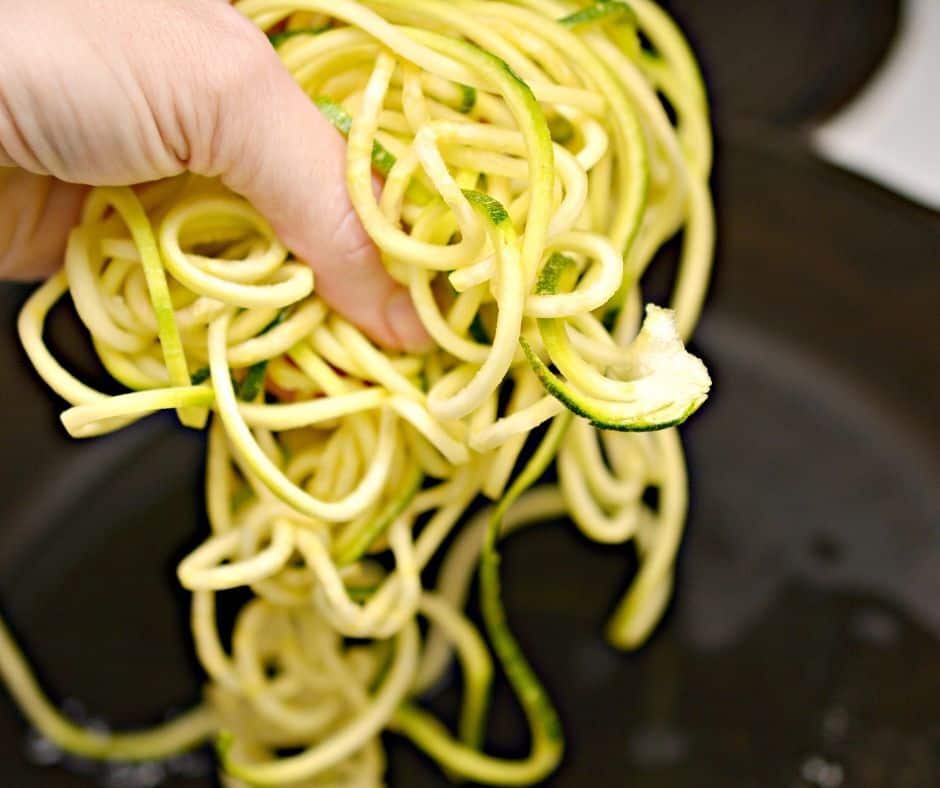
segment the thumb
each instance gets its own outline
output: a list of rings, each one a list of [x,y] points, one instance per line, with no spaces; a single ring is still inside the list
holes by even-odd
[[[321,114],[283,66],[266,37],[240,15],[236,24],[250,28],[236,37],[239,52],[215,58],[216,73],[208,75],[209,85],[195,85],[192,110],[176,116],[200,118],[199,104],[214,106],[212,121],[183,131],[190,155],[186,165],[197,174],[220,175],[226,186],[248,198],[269,221],[285,245],[311,265],[317,276],[317,291],[323,299],[379,342],[412,350],[424,348],[429,340],[405,289],[387,275],[377,250],[361,224],[347,194],[345,175],[345,140]],[[237,13],[224,5],[221,12]]]

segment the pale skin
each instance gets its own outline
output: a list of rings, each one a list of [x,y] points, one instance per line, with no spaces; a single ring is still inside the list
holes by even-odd
[[[423,350],[429,341],[404,288],[390,280],[346,193],[344,142],[290,77],[264,35],[223,0],[0,0],[0,279],[39,279],[60,267],[66,238],[77,217],[88,185],[137,184],[185,172],[219,177],[229,188],[247,198],[267,218],[283,242],[314,269],[318,294],[383,346]]]

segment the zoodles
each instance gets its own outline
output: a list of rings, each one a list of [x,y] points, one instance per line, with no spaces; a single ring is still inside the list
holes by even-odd
[[[175,409],[184,426],[209,429],[206,495],[211,534],[179,564],[178,579],[192,594],[191,624],[198,656],[208,678],[201,706],[147,733],[105,733],[83,729],[61,716],[40,690],[6,627],[0,621],[0,671],[29,721],[60,747],[88,758],[134,761],[163,758],[214,738],[224,780],[230,786],[378,786],[384,778],[383,731],[407,737],[452,776],[491,784],[524,785],[546,778],[563,755],[562,726],[547,692],[515,642],[499,597],[498,539],[516,527],[567,514],[588,538],[608,544],[635,543],[641,567],[607,628],[611,642],[626,649],[643,644],[668,601],[687,502],[684,461],[676,427],[703,403],[711,383],[704,365],[683,347],[697,321],[709,273],[714,231],[708,184],[711,150],[705,94],[695,61],[675,25],[651,0],[241,0],[236,6],[266,32],[288,70],[348,143],[346,177],[351,200],[393,278],[407,287],[436,348],[423,355],[383,351],[318,298],[310,267],[292,256],[253,207],[212,180],[185,175],[140,188],[95,188],[69,241],[64,268],[34,292],[19,317],[19,336],[38,374],[71,405],[61,420],[75,438],[106,434],[159,410]],[[44,346],[45,316],[68,293],[105,367],[129,392],[109,397],[77,380]],[[519,761],[492,757],[481,750],[494,669],[487,638],[527,717],[532,751]],[[642,307],[641,280],[659,247],[681,231],[682,245],[670,308]],[[459,729],[454,733],[421,706],[421,695],[441,677],[455,652],[465,678]],[[216,624],[217,594],[242,586],[255,596],[239,611],[229,649]],[[485,635],[463,613],[472,574],[478,564]],[[437,588],[430,588],[423,569],[444,549]],[[538,482],[554,462],[558,486]],[[379,196],[373,192],[373,171],[385,178]],[[659,490],[655,507],[643,499],[649,487]],[[466,516],[481,497],[494,505]]]

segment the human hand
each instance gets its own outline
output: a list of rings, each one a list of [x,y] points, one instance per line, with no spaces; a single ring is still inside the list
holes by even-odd
[[[168,177],[187,170],[206,176],[219,176],[228,187],[250,200],[291,250],[314,268],[321,297],[382,344],[409,349],[421,348],[429,341],[405,290],[388,276],[348,197],[345,185],[345,143],[286,72],[265,36],[223,0],[43,0],[39,2],[0,0],[0,278],[30,279],[48,275],[59,266],[68,231],[76,223],[85,185],[133,184]]]

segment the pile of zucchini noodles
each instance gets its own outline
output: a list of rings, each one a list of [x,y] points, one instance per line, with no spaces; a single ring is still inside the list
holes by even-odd
[[[497,537],[508,530],[566,514],[593,541],[635,544],[641,567],[609,624],[609,640],[623,649],[642,644],[667,603],[686,505],[686,477],[676,425],[703,403],[710,383],[707,371],[683,346],[698,317],[710,266],[714,227],[707,184],[711,147],[704,91],[695,62],[673,22],[650,0],[579,2],[568,0],[242,0],[236,6],[266,32],[292,75],[348,141],[347,182],[353,204],[394,278],[408,287],[436,349],[420,356],[381,350],[316,296],[311,268],[291,256],[253,207],[211,180],[186,175],[140,188],[95,188],[69,241],[64,269],[38,289],[22,310],[18,329],[30,359],[49,386],[72,405],[61,419],[76,438],[105,434],[161,409],[175,409],[185,426],[208,427],[207,500],[211,534],[177,568],[181,584],[192,592],[192,632],[208,679],[203,705],[154,731],[108,735],[71,724],[45,699],[5,627],[0,624],[0,670],[31,723],[62,748],[91,758],[134,761],[163,758],[214,737],[227,785],[376,786],[383,781],[382,731],[404,735],[452,776],[493,784],[528,785],[549,775],[562,754],[561,728],[551,703],[509,631],[499,599]],[[485,631],[531,726],[531,753],[518,761],[492,757],[481,751],[494,665],[483,634],[462,613],[475,568],[479,567]],[[50,353],[42,341],[46,313],[68,292],[105,368],[131,392],[109,397],[76,380]],[[670,310],[642,305],[638,281],[658,248],[681,229],[682,247]],[[455,652],[463,672],[460,727],[453,733],[420,705],[420,696],[440,679]],[[227,645],[216,624],[216,594],[241,586],[253,590]],[[436,587],[429,587],[422,570],[444,549]],[[535,484],[555,461],[559,484]],[[467,509],[482,497],[496,503],[468,518]],[[385,178],[378,198],[372,189],[373,170]],[[659,490],[655,508],[643,501],[650,487]]]

